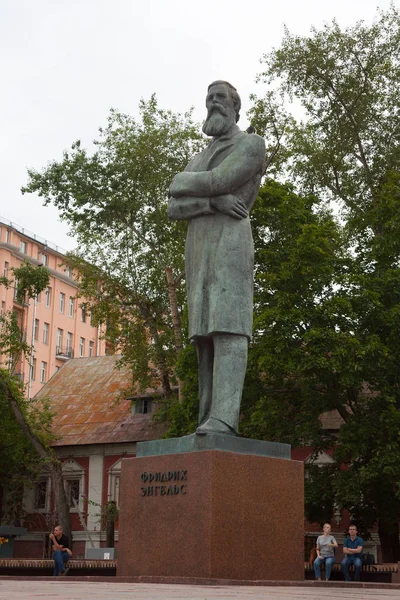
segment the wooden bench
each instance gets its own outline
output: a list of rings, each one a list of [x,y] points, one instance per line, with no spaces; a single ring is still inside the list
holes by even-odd
[[[392,575],[398,573],[398,563],[384,563],[382,564],[363,565],[361,573],[361,581],[367,581],[383,583],[392,583]],[[341,572],[341,567],[340,562],[337,562],[332,565],[331,580],[343,580],[343,575]],[[305,562],[305,579],[309,580],[314,579],[314,570],[313,565],[309,562]],[[350,566],[349,571],[353,573],[353,566]],[[324,565],[321,565],[321,572],[324,572]]]
[[[53,575],[54,561],[51,559],[19,559],[0,559],[0,575]],[[85,575],[116,576],[117,560],[89,559],[70,559],[67,564],[69,571],[68,575]]]

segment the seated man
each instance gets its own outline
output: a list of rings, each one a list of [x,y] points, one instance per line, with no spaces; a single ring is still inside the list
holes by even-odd
[[[349,525],[349,537],[346,537],[344,541],[343,551],[346,556],[341,563],[341,569],[346,581],[351,581],[349,574],[349,566],[353,563],[355,572],[354,579],[355,581],[359,581],[362,567],[362,554],[364,541],[361,537],[357,536],[357,529],[355,525]]]
[[[53,544],[53,553],[54,565],[53,576],[66,575],[69,569],[64,567],[67,562],[72,555],[72,551],[68,548],[69,544],[68,538],[63,534],[63,530],[62,526],[58,525],[55,528],[53,533],[50,533],[50,538]]]

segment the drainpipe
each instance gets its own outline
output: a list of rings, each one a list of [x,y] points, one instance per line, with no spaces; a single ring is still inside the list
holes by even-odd
[[[96,347],[97,345],[96,352],[96,356],[99,356],[100,350],[100,336],[101,332],[100,327],[100,323],[97,328],[97,342]]]
[[[28,390],[28,402],[31,398],[31,376],[33,368],[35,340],[35,328],[36,312],[37,296],[35,296],[33,300],[34,302],[33,316],[32,327],[31,350],[29,365],[29,369]]]

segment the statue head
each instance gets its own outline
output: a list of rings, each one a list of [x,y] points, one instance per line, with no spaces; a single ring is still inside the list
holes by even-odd
[[[240,97],[236,89],[228,82],[222,80],[218,80],[213,82],[209,85],[206,99],[207,117],[203,125],[203,131],[206,135],[219,137],[224,134],[239,120],[239,116],[241,105]]]

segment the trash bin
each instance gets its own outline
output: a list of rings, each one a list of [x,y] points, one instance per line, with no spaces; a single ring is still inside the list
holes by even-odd
[[[0,526],[0,537],[6,538],[8,541],[0,545],[0,558],[13,558],[14,546],[14,541],[15,537],[25,535],[28,529],[20,527],[4,526]]]

